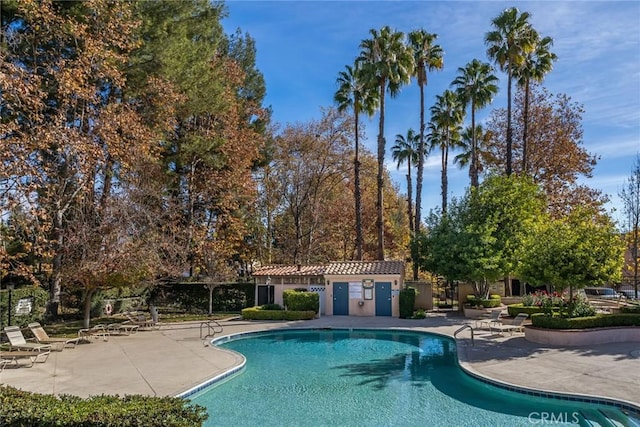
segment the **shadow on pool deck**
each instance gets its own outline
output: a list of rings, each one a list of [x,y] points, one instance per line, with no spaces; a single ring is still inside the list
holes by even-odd
[[[242,358],[232,352],[212,347],[200,339],[200,321],[178,324],[167,324],[155,331],[141,331],[131,336],[112,336],[108,342],[96,341],[52,354],[47,362],[35,364],[32,368],[6,368],[0,375],[0,383],[35,392],[85,396],[101,394],[177,395],[221,374],[240,363]],[[561,347],[535,344],[526,341],[522,334],[500,336],[481,330],[475,330],[475,345],[471,345],[469,331],[460,332],[458,339],[458,355],[462,366],[479,375],[513,385],[551,391],[607,397],[626,401],[640,407],[640,343],[624,343],[579,347]],[[257,322],[238,320],[223,321],[223,335],[254,331],[285,328],[397,328],[432,332],[450,336],[461,326],[470,321],[455,313],[430,313],[426,319],[418,320],[377,317],[324,316],[310,321],[286,322]]]

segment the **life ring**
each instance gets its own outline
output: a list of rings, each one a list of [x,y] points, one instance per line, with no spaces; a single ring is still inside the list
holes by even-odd
[[[109,303],[107,303],[104,308],[104,311],[106,315],[111,315],[113,311],[113,308],[111,304]]]

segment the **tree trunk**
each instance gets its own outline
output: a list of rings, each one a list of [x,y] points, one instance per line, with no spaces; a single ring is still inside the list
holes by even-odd
[[[357,106],[354,106],[355,123],[355,147],[354,170],[354,178],[355,208],[356,230],[356,260],[362,261],[363,257],[363,246],[362,223],[360,180],[359,142],[359,137],[358,133],[359,123],[358,124],[359,118]]]
[[[508,69],[508,88],[507,121],[506,144],[506,175],[509,176],[512,174],[512,132],[511,115],[512,81],[511,65],[507,63]]]
[[[384,260],[384,201],[383,197],[384,177],[384,161],[385,149],[384,126],[384,90],[386,85],[384,79],[380,85],[380,109],[379,128],[377,154],[378,158],[377,185],[377,199],[376,203],[377,213],[376,225],[377,231],[377,260]]]
[[[49,300],[44,317],[50,320],[57,320],[60,302],[61,286],[62,279],[61,275],[62,263],[62,257],[61,250],[63,246],[64,240],[62,229],[63,213],[62,208],[59,206],[54,218],[53,228],[54,238],[53,250],[54,254],[52,260],[52,273],[49,280]]]
[[[523,176],[527,174],[528,165],[527,164],[528,160],[527,151],[528,123],[529,97],[529,82],[527,81],[525,85],[524,109],[523,114],[523,138],[522,145],[522,174]]]
[[[421,226],[421,213],[422,193],[424,164],[424,133],[425,129],[424,112],[424,85],[419,83],[420,91],[420,132],[418,148],[418,158],[416,182],[416,189],[415,222],[413,228],[413,237],[415,238],[419,234]],[[413,280],[418,280],[419,270],[417,259],[413,259]]]
[[[471,187],[477,188],[479,184],[478,169],[478,158],[477,139],[475,123],[475,103],[473,99],[471,102],[471,123],[472,135],[471,158],[470,170],[471,178]]]
[[[89,328],[90,326],[91,312],[92,300],[94,293],[93,289],[87,289],[85,295],[83,313],[83,328]]]

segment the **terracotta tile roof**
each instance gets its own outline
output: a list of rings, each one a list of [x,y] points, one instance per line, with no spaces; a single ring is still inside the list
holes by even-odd
[[[298,266],[294,265],[271,265],[267,266],[264,266],[257,269],[253,272],[253,276],[272,276],[276,277],[280,276],[321,276],[326,268],[324,265],[302,265]]]
[[[328,265],[324,273],[326,275],[389,275],[402,274],[404,271],[404,261],[347,261],[345,262],[333,262]]]

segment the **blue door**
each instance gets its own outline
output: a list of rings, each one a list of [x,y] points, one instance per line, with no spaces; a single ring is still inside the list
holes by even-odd
[[[349,315],[349,302],[348,283],[344,282],[333,282],[333,315]]]
[[[392,316],[391,291],[391,282],[375,282],[375,316]]]

